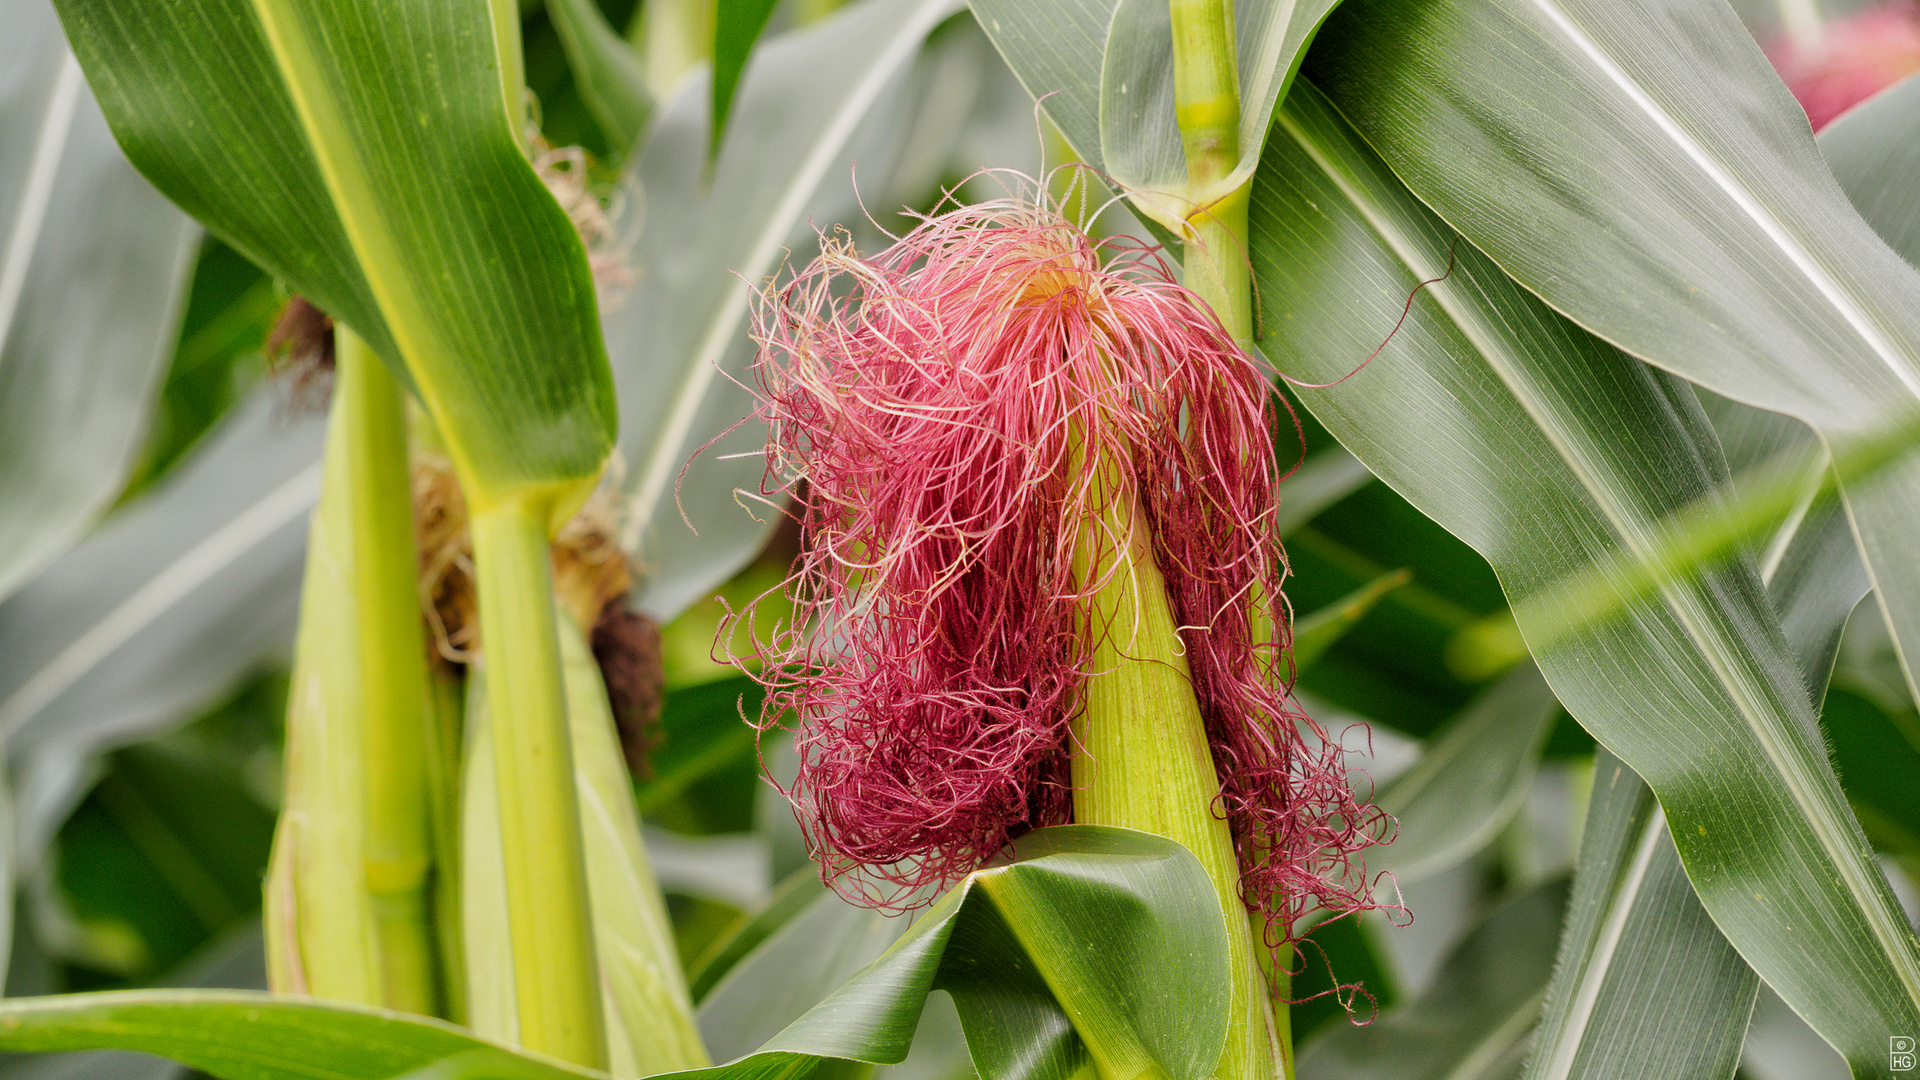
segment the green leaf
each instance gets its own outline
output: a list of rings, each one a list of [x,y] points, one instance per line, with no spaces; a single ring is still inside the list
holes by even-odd
[[[879,959],[909,928],[908,920],[854,905],[818,884],[818,870],[810,864],[794,873],[794,878],[815,883],[805,903],[774,926],[710,984],[700,1001],[699,1022],[707,1043],[719,1060],[730,1060],[751,1052],[829,997],[846,982]]]
[[[1594,782],[1569,910],[1555,971],[1525,1077],[1529,1080],[1634,1077],[1730,1078],[1737,1068],[1760,981],[1717,929],[1690,886],[1651,790],[1629,769],[1602,748],[1595,762]]]
[[[1018,863],[976,872],[919,919],[887,953],[763,1046],[759,1053],[728,1068],[813,1065],[773,1051],[883,1063],[901,1062],[928,990],[945,989],[955,1001],[976,1067],[984,1077],[1063,1076],[1093,1061],[1116,1076],[1157,1070],[1173,1080],[1209,1077],[1223,1046],[1229,983],[1225,932],[1205,874],[1187,850],[1166,839],[1126,830],[1067,825],[1026,834],[1014,847]],[[703,1015],[713,1010],[725,983],[708,1000]]]
[[[613,150],[611,160],[616,166],[639,143],[653,105],[640,55],[609,25],[595,0],[548,0],[547,9],[557,29],[578,89]]]
[[[748,956],[822,898],[823,890],[817,870],[810,866],[795,872],[773,890],[758,910],[746,913],[689,967],[690,990],[695,1001],[700,1003],[714,987]]]
[[[1100,81],[1098,144],[1101,164],[1119,188],[1164,226],[1176,230],[1195,204],[1205,205],[1243,186],[1253,175],[1278,101],[1285,95],[1311,39],[1338,0],[1241,0],[1233,5],[1240,94],[1239,159],[1235,168],[1209,191],[1192,191],[1175,111],[1172,28],[1169,5],[1163,0],[1111,0]],[[1001,19],[1023,6],[1031,23],[1008,33],[1045,35],[1054,7],[990,0],[975,6]]]
[[[1254,265],[1272,333],[1265,346],[1304,381],[1330,382],[1379,345],[1418,282],[1452,274],[1422,291],[1400,333],[1360,376],[1303,400],[1380,477],[1488,557],[1528,631],[1539,617],[1524,600],[1599,557],[1622,550],[1646,559],[1666,517],[1728,483],[1715,439],[1691,389],[1588,336],[1519,288],[1424,209],[1304,82],[1287,98],[1256,182],[1252,234]],[[1626,614],[1557,641],[1535,658],[1572,715],[1646,778],[1663,803],[1688,870],[1717,923],[1763,977],[1865,1065],[1885,1055],[1881,1031],[1920,1027],[1920,951],[1842,796],[1822,746],[1803,677],[1751,566],[1738,561],[1621,601]]]
[[[1222,1049],[1229,984],[1225,934],[1206,874],[1190,854],[1170,840],[1125,830],[1068,826],[1030,833],[1019,842],[1016,862],[976,872],[916,921],[896,945],[749,1056],[726,1066],[669,1075],[710,1080],[809,1075],[834,1060],[896,1063],[904,1059],[928,992],[940,988],[954,997],[976,1065],[993,1077],[1065,1075],[1094,1061],[1125,1076],[1153,1069],[1173,1080],[1207,1078]],[[257,994],[148,991],[18,1000],[0,1004],[0,1049],[57,1050],[115,1047],[159,1053],[230,1080],[381,1080],[409,1073],[505,1080],[551,1080],[598,1075],[485,1042],[448,1024],[396,1014]]]
[[[1529,663],[1511,673],[1430,739],[1420,760],[1386,788],[1375,802],[1399,821],[1398,832],[1392,844],[1367,852],[1368,873],[1390,871],[1402,886],[1448,869],[1483,848],[1509,823],[1525,801],[1560,705],[1537,670]]]
[[[1833,756],[1848,797],[1877,848],[1910,858],[1920,858],[1920,786],[1912,782],[1920,773],[1920,748],[1914,741],[1920,734],[1920,718],[1911,709],[1902,714],[1890,714],[1866,696],[1836,687],[1827,697],[1823,718],[1832,746]]]
[[[1293,629],[1291,652],[1296,670],[1309,668],[1331,646],[1363,619],[1383,597],[1411,581],[1411,572],[1403,569],[1385,574],[1333,604],[1312,613],[1297,622]]]
[[[1920,252],[1920,194],[1909,181],[1920,167],[1920,77],[1911,76],[1856,107],[1823,130],[1818,137],[1819,150],[1855,208],[1889,246],[1912,262]]]
[[[449,1023],[392,1012],[249,991],[131,991],[10,1000],[0,1007],[0,1045],[11,1051],[56,1051],[103,1048],[131,1049],[167,1057],[226,1080],[382,1080],[416,1072],[456,1080],[557,1080],[605,1076],[484,1041]]]
[[[737,87],[753,50],[776,6],[776,0],[717,0],[715,11],[715,30],[711,92],[711,122],[708,153],[710,157],[718,157]]]
[[[264,657],[289,647],[309,513],[320,491],[318,460],[324,425],[318,418],[288,418],[272,391],[262,390],[243,406],[164,484],[125,509],[0,606],[0,725],[16,772],[22,874],[33,872],[48,841],[85,790],[87,764],[96,754],[181,722],[228,689]]]
[[[192,264],[196,230],[127,165],[106,128],[49,6],[30,0],[13,6],[0,61],[8,76],[0,91],[0,206],[6,207],[5,230],[0,232],[0,507],[0,595],[3,599],[77,540],[91,520],[111,503],[139,449],[155,391],[171,350]]]
[[[1300,1080],[1490,1080],[1511,1075],[1523,1056],[1552,972],[1554,943],[1567,905],[1568,883],[1559,878],[1508,899],[1492,910],[1440,963],[1437,984],[1402,1007],[1385,1013],[1370,1026],[1334,1025],[1302,1048],[1299,1061]]]
[[[851,163],[889,159],[903,94],[892,93],[929,31],[959,8],[956,0],[869,0],[760,48],[740,92],[728,139],[753,152],[721,155],[709,184],[703,183],[708,120],[704,87],[691,86],[666,107],[630,171],[648,197],[645,225],[634,252],[642,278],[631,296],[606,319],[608,346],[618,377],[630,515],[622,541],[649,572],[635,600],[654,615],[670,618],[743,567],[764,544],[778,513],[735,491],[758,492],[764,471],[764,427],[739,421],[754,408],[747,372],[755,350],[745,331],[754,290],[787,259],[815,243],[811,225],[853,220],[859,209],[847,180]]]
[[[972,0],[977,18],[1032,96],[1045,99],[1044,107],[1080,159],[1112,176],[1123,191],[1170,194],[1180,201],[1205,201],[1211,193],[1189,193],[1184,153],[1174,113],[1170,10],[1157,0],[1093,0],[1071,4],[1033,4],[1015,0]],[[1336,0],[1245,0],[1234,5],[1241,103],[1240,164],[1213,196],[1243,185],[1257,164],[1276,107],[1293,79],[1308,44]],[[1174,208],[1152,199],[1139,204],[1149,212],[1164,217]],[[1173,211],[1165,226],[1176,229],[1180,214]]]
[[[285,0],[180,2],[134,14],[106,0],[59,0],[62,17],[117,136],[137,166],[180,206],[355,330],[410,380],[439,427],[476,509],[534,492],[542,499],[582,498],[606,459],[615,427],[613,390],[600,339],[592,280],[581,240],[524,155],[517,15],[511,5],[296,3]]]
[[[1732,12],[1723,5],[1641,0],[1626,5],[1578,0],[1434,0],[1390,5],[1361,0],[1332,18],[1308,68],[1338,106],[1424,201],[1547,303],[1623,349],[1735,399],[1806,420],[1837,454],[1894,433],[1920,409],[1920,273],[1880,238],[1847,200],[1856,188],[1873,213],[1911,214],[1907,199],[1880,197],[1912,172],[1897,152],[1839,154],[1830,173],[1809,135],[1806,118]],[[1913,686],[1920,650],[1919,460],[1910,457],[1866,477],[1840,477],[1850,517]],[[1920,96],[1892,94],[1842,121],[1858,132],[1839,139],[1894,142],[1910,127]],[[1887,239],[1912,238],[1910,221]]]

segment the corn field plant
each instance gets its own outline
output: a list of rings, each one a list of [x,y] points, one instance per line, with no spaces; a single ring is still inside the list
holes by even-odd
[[[1920,1068],[1920,152],[1920,7],[1909,0],[970,0],[197,0],[0,0],[0,624],[6,946],[0,1077],[211,1075],[229,1080],[892,1076],[893,1080],[1890,1077]]]

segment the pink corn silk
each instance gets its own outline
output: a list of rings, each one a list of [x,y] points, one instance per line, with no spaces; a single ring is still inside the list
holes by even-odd
[[[1339,745],[1294,707],[1285,681],[1287,618],[1280,587],[1287,570],[1276,525],[1275,409],[1269,369],[1240,351],[1207,308],[1174,280],[1158,250],[1133,241],[1093,243],[1024,178],[1020,196],[928,216],[884,253],[863,259],[844,238],[822,237],[822,255],[784,285],[770,286],[755,314],[760,415],[769,424],[767,496],[803,479],[802,552],[785,586],[795,615],[775,628],[745,627],[767,692],[759,725],[764,733],[790,712],[799,718],[799,775],[788,792],[825,878],[849,898],[879,907],[908,907],[979,866],[1027,829],[1070,821],[1069,726],[1094,654],[1075,617],[1105,580],[1078,581],[1072,567],[1076,531],[1104,497],[1077,459],[1123,463],[1121,484],[1143,509],[1183,638],[1222,789],[1215,810],[1229,820],[1241,862],[1245,902],[1282,929],[1315,907],[1341,913],[1375,906],[1359,851],[1384,839],[1392,820],[1351,793]],[[1259,641],[1253,617],[1256,597],[1283,640]]]
[[[1920,4],[1912,0],[1893,0],[1826,23],[1818,40],[1801,48],[1782,35],[1765,48],[1770,61],[1806,112],[1816,133],[1855,104],[1906,77],[1920,71]]]

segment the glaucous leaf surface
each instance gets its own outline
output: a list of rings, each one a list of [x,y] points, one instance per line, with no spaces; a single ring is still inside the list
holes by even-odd
[[[744,566],[772,530],[779,511],[735,494],[761,490],[763,426],[740,420],[754,409],[748,370],[755,350],[746,333],[754,291],[790,257],[806,259],[815,245],[813,227],[853,218],[858,209],[848,177],[853,164],[882,165],[897,135],[898,88],[929,30],[959,9],[956,0],[867,0],[802,31],[766,43],[755,56],[710,181],[705,180],[708,88],[697,79],[668,104],[630,170],[645,196],[645,222],[633,253],[641,280],[605,323],[619,389],[625,488],[634,498],[624,544],[647,572],[635,603],[656,616],[671,617]]]
[[[1558,960],[1525,1074],[1527,1080],[1634,1077],[1729,1080],[1737,1067],[1760,981],[1703,910],[1684,872],[1653,793],[1631,770],[1602,748],[1595,762],[1594,785]]]
[[[1303,81],[1284,105],[1257,180],[1252,216],[1253,258],[1269,331],[1265,347],[1289,373],[1312,383],[1338,379],[1381,343],[1417,283],[1452,274],[1422,292],[1398,335],[1366,370],[1338,387],[1302,395],[1315,414],[1384,480],[1489,558],[1528,632],[1526,597],[1600,556],[1623,550],[1646,558],[1667,514],[1723,489],[1727,466],[1690,387],[1626,357],[1548,310],[1425,209]],[[1583,725],[1649,780],[1666,809],[1683,860],[1714,919],[1752,965],[1831,1038],[1883,1058],[1881,1031],[1919,1025],[1920,953],[1854,820],[1827,759],[1799,667],[1751,565],[1737,560],[1622,603],[1625,614],[1556,642],[1535,657],[1560,699]]]
[[[1298,1065],[1299,1080],[1503,1080],[1516,1074],[1552,973],[1554,944],[1567,906],[1568,882],[1558,878],[1513,896],[1493,908],[1441,962],[1439,981],[1429,990],[1364,1027],[1335,1024],[1302,1048]]]
[[[1233,5],[1240,94],[1239,159],[1234,169],[1210,191],[1191,191],[1175,106],[1170,6],[1163,0],[1120,0],[1112,5],[1100,78],[1099,150],[1105,170],[1136,204],[1166,227],[1176,229],[1194,204],[1206,204],[1240,187],[1254,174],[1276,105],[1292,81],[1309,42],[1335,4],[1335,0],[1241,0]],[[1051,15],[1050,5],[1021,5],[989,0],[995,12],[1010,15],[1022,7],[1030,20]]]
[[[1191,192],[1174,108],[1170,12],[1166,3],[1153,0],[1085,0],[1043,5],[1011,0],[973,0],[973,10],[1026,88],[1037,98],[1060,91],[1043,105],[1081,159],[1107,173],[1163,226],[1176,229],[1184,206],[1217,197],[1245,183],[1257,164],[1277,102],[1284,96],[1309,42],[1334,5],[1330,0],[1244,0],[1233,5],[1241,103],[1238,166],[1211,192]]]
[[[184,3],[134,12],[97,0],[59,0],[69,35],[123,147],[154,184],[225,239],[356,330],[411,383],[431,413],[476,506],[532,491],[572,493],[595,480],[612,445],[615,405],[586,254],[572,224],[526,159],[517,9],[512,3],[367,5],[254,0]]]
[[[110,135],[50,6],[40,0],[15,0],[0,48],[0,413],[0,600],[80,537],[89,521],[111,502],[141,445],[155,389],[170,353],[190,271],[196,230],[131,168]]]
[[[263,388],[225,423],[206,446],[158,488],[121,512],[0,606],[0,728],[16,772],[23,873],[36,867],[39,853],[82,793],[93,755],[173,725],[232,685],[248,668],[290,644],[309,512],[318,496],[323,420],[290,413],[271,388]]]
[[[1229,991],[1225,934],[1204,872],[1190,854],[1170,840],[1125,830],[1067,826],[1027,834],[1013,863],[976,872],[918,919],[896,945],[744,1059],[710,1069],[668,1075],[718,1080],[807,1075],[839,1062],[895,1063],[904,1059],[928,992],[942,988],[954,998],[975,1061],[986,1076],[1064,1078],[1094,1061],[1129,1075],[1152,1069],[1174,1080],[1208,1077],[1224,1042],[1224,1004]],[[449,1024],[392,1013],[253,994],[140,991],[16,1000],[0,1006],[0,1049],[65,1050],[108,1046],[164,1054],[229,1080],[388,1078],[414,1072],[453,1077],[543,1080],[597,1075],[484,1042]],[[1060,1001],[1073,1004],[1072,1022]]]
[[[1631,770],[1602,748],[1596,766],[1569,919],[1527,1077],[1531,1080],[1618,1076],[1729,1077],[1740,1064],[1759,981],[1703,910],[1681,868],[1654,796]],[[1754,553],[1809,688],[1819,697],[1828,680],[1842,627],[1868,586],[1850,533],[1832,502],[1801,505]],[[1783,454],[1806,453],[1812,434],[1797,421],[1703,393],[1740,488],[1742,476]],[[1824,720],[1853,805],[1861,807],[1861,779],[1841,746],[1864,726],[1836,722],[1835,695],[1827,695]],[[1900,747],[1880,746],[1875,760],[1919,764],[1893,757]]]
[[[1920,273],[1878,235],[1847,200],[1855,185],[1874,191],[1862,211],[1910,214],[1911,199],[1880,197],[1904,175],[1854,177],[1886,163],[1875,156],[1843,155],[1827,170],[1802,112],[1730,8],[1681,0],[1434,0],[1390,5],[1361,0],[1333,17],[1308,67],[1314,79],[1403,179],[1454,227],[1549,304],[1625,350],[1735,399],[1798,417],[1816,428],[1837,453],[1911,427],[1920,416]],[[1920,649],[1920,460],[1910,455],[1869,475],[1840,478],[1849,516],[1912,682]],[[1857,130],[1909,126],[1920,99],[1896,97],[1848,119]]]
[[[1378,794],[1377,804],[1395,817],[1400,826],[1392,844],[1367,852],[1368,873],[1391,872],[1400,884],[1410,883],[1447,869],[1480,850],[1502,830],[1524,804],[1560,703],[1531,662],[1515,669],[1429,740],[1419,761]]]

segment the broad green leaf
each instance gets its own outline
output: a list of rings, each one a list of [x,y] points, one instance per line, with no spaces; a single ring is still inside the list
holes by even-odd
[[[1559,958],[1525,1076],[1529,1080],[1635,1077],[1731,1078],[1737,1066],[1760,982],[1717,929],[1690,886],[1651,790],[1629,769],[1602,748],[1595,763],[1594,786]]]
[[[1712,923],[1686,880],[1652,794],[1632,771],[1601,749],[1575,879],[1574,900],[1552,989],[1529,1068],[1529,1079],[1627,1076],[1727,1077],[1739,1065],[1759,980]],[[1826,684],[1841,628],[1866,587],[1857,552],[1834,508],[1802,507],[1759,552],[1762,571],[1808,685],[1817,694]],[[1709,395],[1706,404],[1736,471],[1783,452],[1798,452],[1812,435],[1797,422]],[[1828,696],[1826,728],[1834,732],[1834,696]],[[1851,772],[1846,755],[1835,753],[1844,776]],[[1858,807],[1855,784],[1847,792]]]
[[[40,0],[20,0],[9,7],[8,31],[0,48],[0,211],[0,396],[0,600],[76,541],[90,520],[110,504],[140,448],[155,390],[172,347],[191,267],[196,230],[131,169],[113,142],[50,7]]]
[[[1891,715],[1868,697],[1837,687],[1827,697],[1823,720],[1847,794],[1868,835],[1878,848],[1912,859],[1920,857],[1920,786],[1913,782],[1920,773],[1920,718],[1912,710]]]
[[[595,0],[548,0],[547,8],[564,47],[577,87],[613,149],[613,163],[618,164],[640,141],[653,106],[642,61],[634,48],[609,25]]]
[[[1100,79],[1099,150],[1106,173],[1144,210],[1165,227],[1176,230],[1195,204],[1205,205],[1243,186],[1254,173],[1278,101],[1285,95],[1311,39],[1338,0],[1241,0],[1233,5],[1240,94],[1239,163],[1212,191],[1191,191],[1175,107],[1170,6],[1165,0],[1112,0]],[[1046,35],[1050,5],[1024,5],[1031,23],[1009,33]],[[993,9],[999,18],[1004,0],[975,5]]]
[[[39,854],[85,790],[90,760],[104,750],[143,738],[209,704],[261,660],[290,646],[309,512],[319,492],[318,459],[324,424],[317,418],[289,417],[271,389],[262,389],[162,485],[125,509],[0,606],[0,724],[15,771],[23,874],[37,873]]]
[[[1295,623],[1290,651],[1296,671],[1310,667],[1331,646],[1355,626],[1384,596],[1408,583],[1411,579],[1410,571],[1402,569],[1383,575],[1332,605],[1313,612]]]
[[[734,492],[758,492],[764,471],[762,426],[739,421],[754,408],[747,370],[755,351],[746,333],[750,301],[765,278],[815,244],[810,226],[852,219],[858,210],[849,181],[850,163],[885,161],[896,133],[898,85],[928,32],[959,8],[955,0],[865,0],[816,25],[767,43],[755,53],[710,184],[702,184],[708,126],[707,88],[695,81],[667,106],[629,171],[647,195],[646,220],[634,253],[641,277],[635,291],[606,319],[608,346],[618,377],[626,490],[633,496],[623,543],[648,572],[635,601],[654,615],[671,617],[747,564],[778,520],[777,511]]]
[[[1382,478],[1489,558],[1528,631],[1538,617],[1524,601],[1594,558],[1622,550],[1647,558],[1667,515],[1721,489],[1728,481],[1716,440],[1689,386],[1627,358],[1546,309],[1420,205],[1304,82],[1287,100],[1257,181],[1253,211],[1254,264],[1272,333],[1265,345],[1293,375],[1316,383],[1338,378],[1379,344],[1418,282],[1453,274],[1423,291],[1401,331],[1366,371],[1338,387],[1304,396],[1316,415]],[[1880,1031],[1920,1025],[1920,951],[1849,811],[1825,754],[1804,682],[1754,570],[1739,560],[1624,602],[1626,614],[1558,641],[1535,658],[1572,715],[1650,782],[1665,808],[1684,862],[1714,920],[1757,971],[1864,1065],[1884,1055]],[[1817,966],[1803,960],[1814,940],[1822,958]]]
[[[709,156],[718,155],[726,129],[736,90],[753,50],[776,6],[776,0],[717,0],[715,7],[709,148]]]
[[[1524,804],[1560,704],[1531,663],[1512,672],[1429,740],[1421,759],[1382,791],[1375,802],[1399,821],[1398,832],[1392,844],[1366,852],[1368,873],[1389,871],[1403,885],[1447,869],[1481,849],[1501,831]]]
[[[116,1050],[103,1050],[58,1054],[14,1055],[0,1066],[0,1076],[8,1080],[181,1080],[182,1066],[162,1058]],[[264,946],[258,922],[246,922],[219,937],[175,970],[156,982],[156,987],[265,990]]]
[[[1101,136],[1101,75],[1108,34],[1118,0],[1075,0],[1041,5],[1018,0],[972,0],[973,13],[1020,82],[1041,105],[1079,159],[1096,169],[1105,170]]]
[[[909,919],[857,906],[818,885],[818,870],[810,865],[795,872],[793,877],[814,882],[809,900],[740,956],[724,974],[714,977],[700,1004],[699,1021],[708,1045],[721,1061],[750,1052],[829,997],[844,983],[882,956],[911,926]]]
[[[1523,1057],[1552,973],[1554,944],[1567,905],[1568,883],[1563,879],[1543,883],[1496,906],[1441,962],[1436,985],[1401,1007],[1385,1013],[1368,1026],[1332,1025],[1301,1049],[1299,1080],[1502,1080],[1513,1075]]]
[[[525,157],[517,17],[512,5],[293,3],[288,0],[220,0],[131,13],[105,0],[59,0],[69,35],[122,145],[156,186],[230,242],[352,327],[412,382],[435,421],[477,508],[535,492],[541,499],[583,497],[607,457],[615,427],[613,390],[599,333],[593,286],[582,242]]]
[[[57,1051],[103,1048],[131,1049],[167,1057],[226,1080],[384,1080],[414,1073],[456,1080],[575,1080],[605,1076],[488,1042],[453,1024],[394,1012],[245,991],[152,990],[13,999],[0,1006],[0,1045],[11,1051]]]
[[[733,1069],[782,1051],[886,1063],[903,1060],[927,990],[944,989],[954,998],[976,1067],[984,1077],[1062,1076],[1095,1062],[1115,1076],[1155,1070],[1173,1080],[1209,1077],[1223,1046],[1228,983],[1226,940],[1203,870],[1185,849],[1165,839],[1124,830],[1068,826],[1029,833],[1013,847],[1018,863],[977,872],[920,917],[887,953]],[[702,1010],[714,1010],[725,982]]]
[[[716,1080],[808,1075],[839,1061],[894,1063],[904,1060],[927,994],[937,988],[952,994],[981,1074],[1002,1077],[1065,1075],[1096,1060],[1124,1076],[1151,1070],[1175,1080],[1207,1077],[1221,1050],[1228,985],[1225,933],[1204,872],[1187,851],[1165,839],[1122,830],[1069,826],[1030,833],[1020,841],[1014,862],[976,872],[917,920],[897,944],[750,1055],[727,1066],[670,1075]],[[598,1075],[491,1044],[444,1023],[390,1013],[255,994],[151,991],[16,1000],[0,1005],[0,1049],[63,1050],[108,1046],[161,1053],[229,1080],[381,1080],[405,1074],[497,1080],[551,1080]]]
[[[1896,156],[1845,154],[1827,170],[1800,110],[1735,16],[1724,5],[1676,0],[1434,0],[1390,5],[1361,0],[1332,18],[1308,68],[1338,106],[1424,201],[1547,303],[1623,349],[1740,401],[1796,416],[1813,426],[1836,453],[1892,435],[1920,412],[1920,276],[1847,202],[1858,187],[1871,213],[1911,213],[1908,200],[1879,195],[1909,177]],[[1912,683],[1920,652],[1919,460],[1910,456],[1869,476],[1839,478],[1852,523]],[[1894,94],[1846,119],[1861,134],[1907,131],[1920,98]]]

